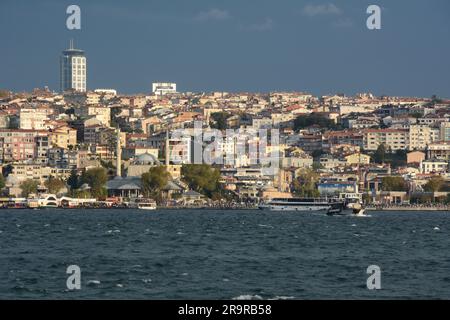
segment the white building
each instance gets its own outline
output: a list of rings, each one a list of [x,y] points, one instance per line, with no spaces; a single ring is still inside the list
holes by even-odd
[[[445,173],[448,171],[449,163],[446,161],[439,160],[435,159],[431,159],[429,160],[425,160],[420,163],[420,167],[421,173],[427,174],[434,173]]]
[[[406,149],[409,144],[409,131],[401,129],[365,129],[364,132],[364,150],[376,150],[382,144],[388,147],[393,151]]]
[[[177,92],[176,85],[176,83],[168,83],[158,82],[156,83],[152,83],[152,92],[156,95],[164,95],[168,94],[175,93]]]
[[[439,140],[439,128],[433,128],[426,125],[410,125],[409,132],[409,150],[425,150],[429,144]]]
[[[37,130],[47,130],[45,123],[49,119],[49,115],[51,114],[53,110],[46,108],[24,108],[20,110],[19,118],[20,116],[20,129]]]
[[[440,125],[440,140],[443,141],[447,142],[450,141],[450,121],[445,121],[447,122],[442,122]]]
[[[114,89],[95,89],[94,92],[98,94],[112,96],[117,96],[117,91]]]
[[[83,51],[78,49],[73,49],[73,42],[71,41],[69,49],[63,51],[62,55],[60,59],[60,88],[61,92],[67,91],[72,89],[81,92],[86,92],[87,74],[87,63],[86,58]]]

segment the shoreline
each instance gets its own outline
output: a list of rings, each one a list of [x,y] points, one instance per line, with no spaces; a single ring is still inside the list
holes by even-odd
[[[410,207],[400,206],[398,207],[384,207],[380,208],[374,207],[366,207],[365,210],[368,211],[449,211],[450,213],[450,207]]]
[[[145,212],[146,211],[155,211],[153,210],[145,210],[136,208],[116,206],[108,207],[96,207],[38,207],[34,208],[26,207],[0,207],[0,211],[5,210],[23,210],[27,209],[32,210],[63,209],[67,209],[71,211],[82,210],[137,210]],[[450,212],[450,206],[445,206],[433,207],[429,206],[425,207],[409,206],[392,206],[388,207],[366,207],[365,210],[368,211],[376,211],[380,212],[387,211],[428,211],[426,212],[435,211],[446,211]],[[217,210],[221,211],[248,210],[246,211],[256,210],[261,211],[258,207],[208,207],[182,206],[172,207],[161,206],[156,208],[155,210],[165,210],[170,211],[191,209],[194,210]]]

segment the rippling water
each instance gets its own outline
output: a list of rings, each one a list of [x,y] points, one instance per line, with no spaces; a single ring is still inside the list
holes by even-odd
[[[371,217],[330,217],[319,215],[254,211],[184,210],[137,211],[133,210],[49,210],[0,210],[0,298],[7,299],[17,298],[34,299],[41,298],[136,299],[225,299],[238,298],[293,299],[365,298],[374,299],[397,298],[450,298],[450,212],[373,212]],[[66,286],[66,267],[74,264],[81,267],[81,290],[69,291]],[[381,269],[381,290],[368,290],[366,285],[368,265],[378,265]]]

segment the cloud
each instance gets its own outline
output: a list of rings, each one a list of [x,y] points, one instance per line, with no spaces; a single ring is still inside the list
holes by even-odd
[[[312,17],[320,15],[338,15],[342,13],[342,10],[335,5],[331,3],[327,3],[327,4],[314,5],[310,4],[305,6],[302,11],[304,15],[306,15]]]
[[[207,11],[201,12],[194,18],[194,20],[199,21],[211,21],[209,20],[216,21],[221,21],[229,19],[231,17],[228,11],[215,8],[214,8]]]
[[[243,27],[246,30],[251,31],[255,31],[260,32],[272,30],[274,24],[272,19],[270,18],[266,18],[263,22],[259,23],[253,24]]]

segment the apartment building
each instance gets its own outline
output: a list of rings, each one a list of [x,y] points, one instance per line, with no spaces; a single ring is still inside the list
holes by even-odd
[[[71,170],[69,169],[63,169],[51,167],[43,165],[35,164],[14,164],[13,169],[11,175],[14,179],[14,181],[19,182],[24,181],[30,179],[35,180],[42,184],[51,177],[60,178],[66,180],[70,176]]]
[[[446,161],[435,159],[428,159],[430,160],[425,160],[420,163],[420,169],[421,173],[427,174],[434,173],[444,173],[448,172],[449,163]]]
[[[0,162],[3,163],[17,161],[29,161],[33,160],[36,156],[36,137],[46,136],[49,134],[45,131],[30,130],[18,129],[0,129]]]
[[[439,128],[434,128],[427,125],[410,125],[409,130],[409,150],[425,150],[429,144],[439,140],[439,136],[440,132]]]
[[[370,150],[375,151],[379,146],[383,144],[389,148],[393,151],[399,150],[403,150],[407,148],[409,144],[409,130],[399,129],[369,129],[364,131],[364,150]]]
[[[49,115],[53,114],[53,110],[49,108],[22,108],[19,113],[20,129],[31,130],[45,130],[47,129],[46,125],[46,121],[49,120]]]
[[[66,149],[70,146],[75,146],[77,143],[77,130],[68,126],[59,126],[49,132],[49,136],[51,145]]]

